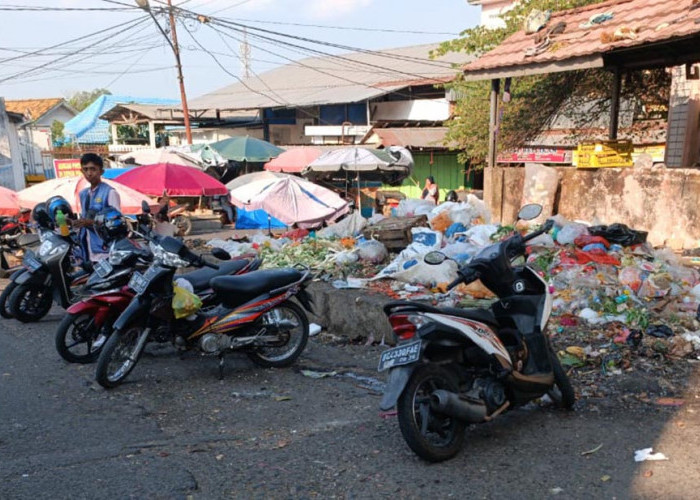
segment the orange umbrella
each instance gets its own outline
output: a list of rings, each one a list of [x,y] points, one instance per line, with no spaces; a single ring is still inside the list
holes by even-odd
[[[81,176],[47,180],[17,193],[21,208],[32,208],[37,204],[45,201],[52,196],[62,195],[71,205],[76,212],[80,212],[79,193],[90,184]],[[155,207],[153,200],[137,191],[112,180],[101,180],[114,188],[120,196],[121,208],[122,213],[129,215],[141,213],[141,204],[143,200]]]
[[[4,187],[0,186],[0,215],[5,216],[10,216],[17,215],[20,210],[20,206],[17,194],[13,191]]]

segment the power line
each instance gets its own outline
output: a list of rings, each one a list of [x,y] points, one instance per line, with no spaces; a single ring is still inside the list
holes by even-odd
[[[103,8],[97,7],[90,7],[86,8],[78,7],[61,7],[39,6],[7,6],[0,6],[0,11],[13,11],[20,12],[24,11],[35,12],[64,12],[87,11],[99,11],[120,12],[135,11],[139,10],[137,6],[131,7],[110,8],[104,7]]]

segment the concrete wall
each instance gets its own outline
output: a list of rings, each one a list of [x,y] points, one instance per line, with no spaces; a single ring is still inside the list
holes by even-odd
[[[700,247],[700,170],[667,168],[663,165],[650,168],[580,170],[569,167],[556,168],[560,174],[559,196],[554,210],[570,220],[582,220],[594,223],[624,223],[635,229],[649,231],[649,241],[654,245],[665,245],[676,249]],[[491,208],[496,219],[506,223],[512,223],[523,201],[522,196],[525,173],[522,167],[496,167],[485,171],[485,200]]]

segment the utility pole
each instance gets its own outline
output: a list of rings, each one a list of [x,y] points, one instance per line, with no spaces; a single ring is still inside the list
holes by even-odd
[[[251,77],[251,51],[247,36],[247,30],[245,27],[243,30],[243,38],[240,47],[241,62],[243,63],[244,77],[247,79]]]
[[[171,0],[167,0],[169,11],[169,17],[172,40],[170,38],[160,25],[151,10],[148,0],[136,0],[137,5],[141,8],[145,10],[150,14],[157,26],[168,42],[174,54],[176,61],[183,113],[187,144],[192,144],[192,139],[189,110],[187,101],[179,49],[177,38],[175,17]]]

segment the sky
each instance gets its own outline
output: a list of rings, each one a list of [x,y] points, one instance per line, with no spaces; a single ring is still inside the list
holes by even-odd
[[[252,70],[259,74],[285,63],[311,56],[287,44],[292,43],[324,52],[340,53],[345,50],[279,36],[278,32],[349,47],[375,50],[443,41],[453,38],[461,31],[478,24],[480,9],[469,5],[465,0],[174,0],[174,4],[196,13],[223,18],[240,24],[215,27],[189,19],[177,28],[188,100],[233,83],[244,73],[239,54],[242,24],[256,29],[248,29]],[[164,37],[144,11],[132,8],[135,0],[0,0],[0,95],[8,99],[54,97],[67,97],[76,91],[107,87],[112,93],[149,97],[180,98],[173,54]],[[6,11],[17,6],[32,7],[123,9],[112,11]],[[67,45],[63,43],[101,30],[105,32]],[[343,29],[338,27],[362,28],[385,31],[366,31]],[[157,19],[167,29],[167,18],[161,14]],[[302,26],[278,23],[314,24],[318,27]],[[160,0],[149,0],[155,8]],[[47,52],[36,52],[57,45]],[[391,30],[409,31],[414,33],[401,33]],[[281,46],[280,39],[288,43]]]

